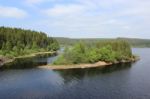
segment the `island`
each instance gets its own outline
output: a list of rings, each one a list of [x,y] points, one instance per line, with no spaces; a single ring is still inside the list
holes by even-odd
[[[40,66],[39,68],[59,69],[67,69],[80,68],[84,68],[101,67],[120,63],[133,62],[134,62],[140,59],[136,56],[132,54],[132,50],[130,45],[127,41],[121,40],[115,39],[117,40],[107,41],[100,42],[94,43],[86,43],[81,41],[77,43],[72,46],[68,47],[64,50],[63,54],[60,55],[52,64],[45,66]]]

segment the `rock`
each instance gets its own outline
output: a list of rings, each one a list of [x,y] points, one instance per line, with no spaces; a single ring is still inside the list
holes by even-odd
[[[0,59],[0,68],[3,64],[3,61],[4,60]]]

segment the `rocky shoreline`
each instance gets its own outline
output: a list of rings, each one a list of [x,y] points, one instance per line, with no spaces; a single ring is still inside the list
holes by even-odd
[[[0,56],[0,67],[1,67],[5,64],[12,62],[13,62],[14,59],[10,59],[5,57]]]

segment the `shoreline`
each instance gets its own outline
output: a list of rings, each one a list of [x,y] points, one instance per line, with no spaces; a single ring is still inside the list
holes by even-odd
[[[14,59],[23,58],[35,57],[39,55],[52,54],[56,54],[58,52],[54,51],[52,52],[40,52],[34,53],[27,55],[22,56],[14,57]]]
[[[116,62],[114,63],[108,62],[110,63],[103,61],[99,61],[95,63],[79,64],[65,65],[50,65],[38,66],[37,68],[45,69],[58,70],[73,69],[79,69],[90,68],[101,67],[110,66],[115,64],[124,63],[135,62],[141,59],[139,57],[135,57],[137,58],[134,58],[130,60],[124,60],[120,62]]]
[[[0,67],[1,67],[6,64],[9,63],[13,62],[15,59],[9,59],[5,57],[0,57]]]
[[[8,58],[4,56],[0,56],[0,67],[4,66],[5,64],[10,63],[14,61],[16,60],[14,59],[25,58],[35,57],[39,55],[51,54],[54,55],[52,54],[57,54],[57,52],[55,51],[51,52],[40,52],[34,53],[27,55],[21,56],[10,58]]]

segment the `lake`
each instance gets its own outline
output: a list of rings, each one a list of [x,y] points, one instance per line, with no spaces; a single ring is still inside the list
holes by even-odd
[[[102,68],[82,69],[62,70],[58,70],[40,69],[36,68],[26,69],[17,69],[1,70],[0,73],[0,99],[150,99],[150,60],[149,55],[150,57],[150,49],[148,48],[134,48],[133,51],[136,54],[140,56],[141,60],[135,63],[130,64],[132,63],[121,64],[110,66]],[[54,57],[52,58],[42,58],[37,60],[39,63],[39,61],[45,64],[50,63],[56,58]]]

